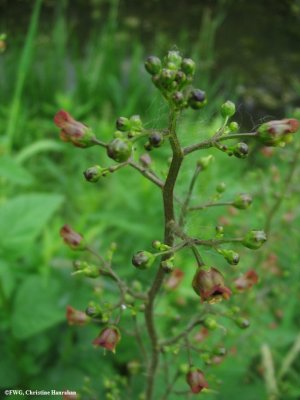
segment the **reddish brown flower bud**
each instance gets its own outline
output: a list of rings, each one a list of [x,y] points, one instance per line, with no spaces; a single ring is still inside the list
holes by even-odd
[[[63,141],[73,143],[75,146],[83,148],[89,147],[95,145],[94,141],[95,137],[91,129],[82,123],[77,121],[67,112],[61,109],[54,117],[54,121],[57,127],[61,128],[60,137]]]
[[[72,307],[68,305],[66,309],[66,318],[68,322],[69,325],[76,325],[80,326],[84,325],[88,322],[90,318],[83,312]]]
[[[295,133],[299,128],[299,121],[296,119],[289,118],[291,119],[276,120],[270,121],[263,124],[259,127],[258,132],[258,136],[263,143],[268,146],[281,146],[291,141],[292,137],[291,134]]]
[[[255,284],[258,282],[258,275],[255,270],[251,269],[246,272],[241,276],[235,280],[235,286],[237,290],[242,291],[249,289]]]
[[[175,268],[172,272],[170,276],[168,278],[165,283],[165,288],[169,290],[173,290],[177,288],[181,282],[184,276],[184,272],[181,270],[177,268]]]
[[[228,300],[231,294],[231,290],[225,286],[223,274],[215,268],[204,269],[199,267],[193,279],[192,284],[194,291],[200,296],[202,301],[205,302],[214,303],[223,299]]]
[[[68,225],[64,225],[60,230],[60,235],[63,239],[66,244],[74,250],[84,250],[86,246],[84,238],[79,233],[75,231]]]
[[[201,392],[204,389],[209,387],[209,386],[202,371],[201,370],[196,368],[192,368],[187,374],[186,376],[186,380],[191,389],[192,393],[196,394]]]
[[[115,350],[116,346],[120,340],[121,339],[121,335],[119,329],[115,326],[111,326],[103,329],[98,336],[92,343],[96,346],[100,346],[106,349],[115,353]]]

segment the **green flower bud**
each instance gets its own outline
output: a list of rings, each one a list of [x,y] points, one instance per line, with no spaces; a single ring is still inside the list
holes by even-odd
[[[243,210],[243,209],[247,209],[252,203],[252,199],[251,195],[245,193],[241,193],[236,196],[232,204],[235,208]]]
[[[107,156],[111,158],[118,162],[125,162],[131,156],[132,150],[132,144],[129,140],[117,138],[110,142],[107,148]]]
[[[85,311],[86,315],[93,318],[102,318],[103,312],[99,305],[94,302],[90,302],[88,306]]]
[[[205,92],[199,89],[193,89],[190,93],[188,99],[188,104],[191,108],[196,110],[201,108],[207,103],[206,96]]]
[[[237,317],[234,321],[239,328],[243,329],[247,329],[250,325],[250,321],[244,318],[240,317],[238,319]]]
[[[232,132],[237,132],[239,129],[239,124],[237,122],[233,121],[228,125],[228,127],[231,133]]]
[[[132,263],[136,268],[141,269],[146,269],[150,267],[154,262],[155,261],[155,257],[152,253],[145,251],[140,251],[134,255],[132,259]]]
[[[73,263],[75,271],[73,274],[81,274],[87,277],[94,278],[95,278],[99,277],[100,273],[99,267],[90,264],[84,261],[80,261],[78,260]]]
[[[160,74],[160,82],[163,87],[167,89],[171,87],[171,85],[175,78],[176,74],[177,73],[173,70],[163,68]]]
[[[215,319],[211,317],[207,317],[207,319],[206,317],[203,323],[206,328],[211,330],[215,330],[216,329],[218,325]]]
[[[158,74],[161,70],[162,66],[161,61],[158,57],[154,56],[149,56],[146,61],[145,63],[145,67],[148,73],[149,73],[152,75]]]
[[[239,263],[240,257],[238,253],[232,250],[229,250],[219,249],[217,250],[219,254],[223,255],[223,256],[227,262],[231,265],[236,265]]]
[[[183,87],[187,80],[187,77],[185,73],[181,71],[177,71],[176,73],[175,80],[178,84],[178,85],[180,88]]]
[[[216,231],[216,236],[219,237],[223,237],[224,231],[224,227],[222,226],[217,226],[215,227]]]
[[[216,188],[216,191],[219,193],[223,193],[226,189],[226,184],[223,182],[222,182],[218,184]]]
[[[179,68],[181,64],[182,58],[180,55],[181,54],[177,51],[168,51],[167,55],[165,59],[166,63],[170,63],[175,65],[175,68]]]
[[[161,262],[161,267],[163,268],[165,272],[170,273],[172,270],[173,272],[174,266],[174,262],[173,264],[174,260],[173,258],[174,257],[170,258]]]
[[[144,145],[144,149],[147,151],[151,151],[153,148],[151,145],[151,144],[148,140]]]
[[[162,88],[161,78],[160,74],[156,74],[152,76],[152,81],[155,86],[160,89]]]
[[[182,107],[186,106],[186,101],[184,96],[182,92],[176,91],[172,96],[173,103],[174,103],[177,108],[184,108]]]
[[[192,59],[188,58],[184,58],[182,61],[181,66],[181,70],[187,75],[194,75],[196,69],[196,65],[194,61]]]
[[[200,160],[198,160],[197,164],[204,170],[208,168],[210,164],[214,161],[214,156],[210,155],[208,155],[208,156],[200,158]]]
[[[89,168],[83,173],[85,178],[88,182],[97,182],[101,177],[105,177],[109,172],[107,168],[101,168],[100,166],[96,165],[94,166]]]
[[[254,230],[250,231],[245,235],[245,236],[242,242],[242,244],[246,247],[250,249],[257,249],[261,247],[267,239],[266,234],[264,231]]]
[[[159,132],[152,132],[149,136],[149,141],[150,145],[156,148],[160,147],[163,143],[164,142],[164,138],[162,134]]]
[[[132,131],[136,131],[138,132],[142,131],[143,127],[143,125],[141,119],[139,115],[132,115],[130,119],[130,128]]]
[[[119,131],[126,132],[130,130],[131,129],[131,125],[129,119],[124,117],[119,117],[116,122],[116,127]]]
[[[233,155],[234,155],[238,158],[243,158],[247,157],[249,152],[249,148],[247,144],[242,142],[239,142],[233,149]]]
[[[235,114],[236,110],[235,104],[229,100],[222,104],[221,109],[221,114],[224,118],[233,116]]]

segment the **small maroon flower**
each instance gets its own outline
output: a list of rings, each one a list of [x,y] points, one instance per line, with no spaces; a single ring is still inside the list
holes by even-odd
[[[84,238],[79,233],[75,231],[68,225],[64,225],[60,230],[60,235],[63,239],[66,244],[74,250],[82,250],[86,247]]]
[[[95,145],[94,141],[95,137],[91,129],[82,123],[75,120],[67,111],[61,110],[54,116],[54,121],[57,127],[61,128],[60,137],[63,141],[73,143],[75,146],[83,148],[89,147]]]
[[[100,346],[106,349],[115,353],[115,349],[117,345],[121,338],[121,335],[119,329],[115,326],[111,326],[103,329],[97,337],[92,343],[96,346]]]
[[[231,294],[231,290],[225,286],[223,274],[215,268],[211,267],[209,269],[199,268],[198,269],[193,279],[192,284],[194,291],[200,296],[202,301],[205,302],[214,303],[223,299],[228,300]]]
[[[84,325],[89,321],[89,317],[83,312],[72,307],[68,305],[66,309],[66,318],[67,320],[69,325],[76,325],[80,326]]]
[[[235,280],[235,285],[236,289],[240,291],[244,291],[251,288],[252,286],[258,282],[258,275],[255,270],[251,269],[246,272],[241,276]]]
[[[172,272],[170,276],[168,278],[165,283],[165,288],[169,290],[173,290],[177,288],[180,284],[184,276],[184,272],[181,270],[177,268],[175,268]]]
[[[192,368],[187,374],[186,376],[186,380],[191,389],[192,393],[196,394],[201,392],[204,389],[209,387],[209,386],[202,371],[200,369],[196,368]]]
[[[261,125],[258,130],[258,136],[263,143],[268,146],[277,146],[284,145],[292,140],[291,134],[295,133],[299,128],[299,120],[291,118],[289,119],[275,120],[267,122]]]

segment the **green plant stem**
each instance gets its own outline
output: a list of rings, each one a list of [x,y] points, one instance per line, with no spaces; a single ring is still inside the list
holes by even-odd
[[[6,133],[8,141],[7,144],[7,151],[9,152],[12,150],[16,133],[16,128],[17,126],[19,113],[21,105],[21,100],[26,79],[27,74],[29,70],[34,44],[34,40],[37,32],[40,12],[41,6],[43,0],[36,0],[34,6],[30,22],[29,27],[21,57],[18,67],[16,82],[16,86],[14,92],[12,102],[10,109],[9,114]]]
[[[178,114],[174,109],[171,109],[169,120],[169,140],[172,150],[173,155],[166,181],[163,188],[164,224],[164,243],[172,247],[174,244],[174,236],[173,231],[170,226],[170,222],[175,219],[174,206],[174,189],[176,181],[184,156],[176,134],[176,126]],[[153,397],[153,390],[155,375],[159,360],[159,354],[160,350],[158,345],[158,341],[156,329],[154,322],[154,314],[153,309],[155,298],[161,287],[165,273],[164,269],[160,265],[148,294],[148,302],[145,309],[145,317],[146,325],[151,344],[151,358],[148,369],[148,376],[146,392],[146,400],[151,400]],[[163,261],[168,256],[162,256]]]
[[[172,338],[161,341],[160,345],[163,346],[168,346],[173,344],[176,343],[183,338],[197,326],[203,323],[204,319],[204,317],[202,316],[195,319],[193,319],[184,330]]]
[[[187,213],[188,207],[197,178],[202,169],[201,165],[197,164],[193,175],[188,189],[187,195],[183,203],[180,214],[179,221],[179,225],[180,227],[184,226],[186,213]]]
[[[261,348],[262,361],[264,369],[264,376],[266,384],[268,395],[268,400],[276,400],[279,398],[279,394],[276,380],[275,376],[275,372],[272,354],[270,348],[267,344],[263,344]]]
[[[183,150],[184,155],[186,155],[198,150],[202,149],[206,149],[211,147],[215,147],[215,146],[218,142],[233,139],[243,139],[245,138],[257,136],[257,132],[230,134],[225,135],[221,137],[219,132],[216,133],[218,134],[216,134],[209,139],[203,141],[186,147]]]
[[[219,202],[217,203],[208,203],[201,205],[190,207],[189,206],[188,211],[192,211],[201,210],[210,207],[227,206],[229,206],[233,204],[233,202]]]
[[[138,171],[145,177],[149,180],[153,182],[154,184],[162,189],[164,188],[164,182],[158,178],[158,177],[153,174],[147,169],[134,162],[135,161],[131,160],[129,161],[129,165]]]

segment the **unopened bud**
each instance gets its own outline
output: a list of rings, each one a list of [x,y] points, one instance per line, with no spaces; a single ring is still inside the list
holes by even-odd
[[[132,151],[132,144],[129,140],[121,139],[117,138],[110,142],[107,148],[107,156],[111,158],[118,162],[126,162],[131,155]]]
[[[116,127],[119,131],[126,132],[130,130],[131,129],[131,125],[129,119],[124,117],[119,117],[116,122]]]
[[[182,61],[181,66],[181,70],[187,75],[194,75],[196,69],[196,65],[194,61],[192,59],[188,58],[184,58]]]
[[[132,259],[132,263],[136,268],[141,269],[145,269],[149,268],[153,264],[155,260],[155,256],[151,253],[146,251],[140,251],[134,255]]]
[[[208,156],[200,158],[197,163],[203,170],[207,169],[209,166],[214,160],[214,156],[210,155],[208,155]]]
[[[206,96],[205,92],[199,89],[194,89],[189,93],[188,103],[191,108],[196,110],[201,108],[207,103]]]
[[[251,230],[253,231],[249,231],[245,236],[242,242],[242,244],[246,247],[250,249],[257,249],[261,247],[266,241],[267,239],[266,234],[264,231],[256,230]]]
[[[85,172],[84,170],[83,174],[85,178],[88,182],[97,182],[101,177],[105,177],[109,172],[107,168],[103,168],[98,165],[95,165],[95,166],[88,168]]]
[[[161,60],[158,57],[154,56],[149,56],[146,61],[145,63],[145,67],[148,73],[149,73],[152,75],[158,74],[161,70],[162,66],[161,64]]]
[[[237,317],[234,321],[239,328],[243,329],[247,329],[250,325],[250,321],[247,319],[240,317],[238,319]]]
[[[164,142],[164,138],[162,134],[159,132],[152,132],[149,136],[149,141],[150,145],[156,148],[160,147],[163,143]]]
[[[243,210],[243,209],[247,209],[252,203],[252,198],[250,194],[242,193],[236,196],[232,204],[235,208]]]
[[[239,263],[240,257],[238,253],[232,250],[218,249],[218,253],[221,254],[230,265],[236,265]]]
[[[235,114],[236,108],[234,103],[228,100],[223,105],[222,103],[221,110],[221,114],[224,118],[233,116]]]

